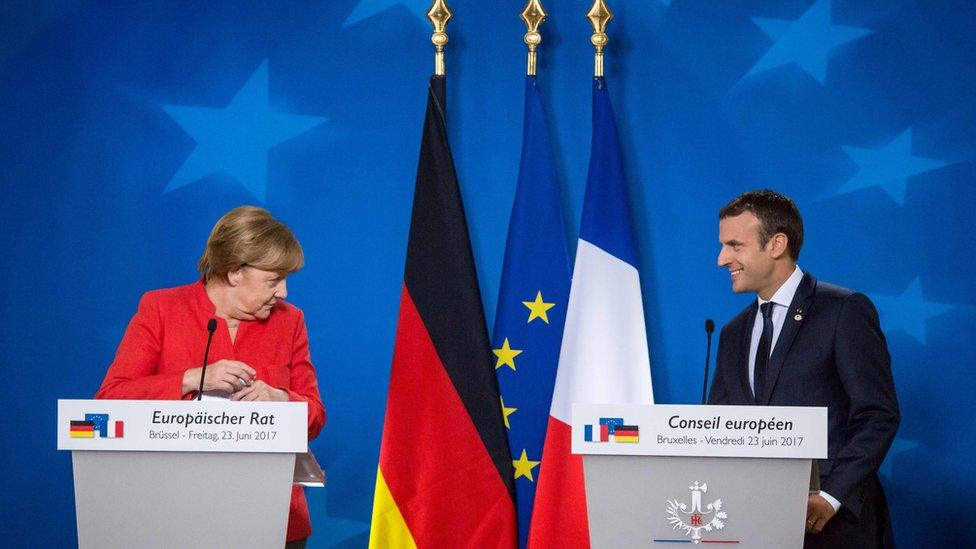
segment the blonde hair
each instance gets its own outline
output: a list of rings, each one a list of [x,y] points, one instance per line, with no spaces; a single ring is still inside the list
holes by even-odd
[[[198,265],[199,271],[205,281],[215,280],[228,283],[228,273],[246,265],[259,269],[286,275],[297,271],[304,266],[304,257],[302,248],[292,232],[265,209],[253,206],[240,206],[224,214],[213,227]]]

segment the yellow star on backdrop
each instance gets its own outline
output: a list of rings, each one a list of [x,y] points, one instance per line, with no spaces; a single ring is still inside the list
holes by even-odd
[[[502,348],[491,350],[497,358],[495,369],[497,369],[504,365],[509,366],[513,371],[517,370],[513,359],[524,351],[510,348],[509,340],[505,337]]]
[[[500,396],[501,408],[502,408],[504,424],[506,429],[510,429],[509,416],[518,410],[514,407],[506,407],[504,402],[503,397]]]
[[[547,325],[549,322],[547,312],[550,309],[555,306],[555,303],[548,303],[544,302],[540,291],[539,291],[534,301],[522,301],[523,305],[527,307],[530,311],[527,323],[533,322],[532,321],[537,318],[541,318]]]
[[[512,462],[515,469],[514,476],[515,480],[521,477],[527,477],[530,481],[535,482],[532,473],[532,469],[540,463],[539,461],[532,461],[527,458],[526,450],[523,449],[521,456],[518,460],[513,460]]]

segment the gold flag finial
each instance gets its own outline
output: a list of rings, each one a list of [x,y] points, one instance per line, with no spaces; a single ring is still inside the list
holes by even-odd
[[[548,15],[545,11],[540,0],[528,0],[520,15],[527,28],[527,32],[524,36],[524,40],[528,47],[527,75],[532,76],[536,76],[537,56],[537,48],[542,39],[539,30],[540,25],[545,21]]]
[[[608,41],[607,35],[605,31],[608,23],[613,17],[612,13],[604,0],[594,0],[593,5],[587,13],[586,17],[590,22],[594,31],[591,37],[591,42],[595,48],[594,69],[594,76],[599,77],[604,76],[603,54],[603,50]]]
[[[442,76],[445,74],[444,52],[444,47],[448,41],[448,37],[445,31],[447,23],[453,15],[444,0],[434,0],[431,7],[427,13],[427,17],[431,22],[434,28],[434,32],[431,37],[431,41],[435,46],[435,75]]]

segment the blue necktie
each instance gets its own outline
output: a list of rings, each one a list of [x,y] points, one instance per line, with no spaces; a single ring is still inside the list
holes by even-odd
[[[767,367],[771,349],[773,332],[772,310],[774,305],[771,301],[761,305],[760,309],[763,319],[763,325],[761,337],[759,342],[755,360],[754,373],[754,399],[757,404],[761,402],[765,391]]]

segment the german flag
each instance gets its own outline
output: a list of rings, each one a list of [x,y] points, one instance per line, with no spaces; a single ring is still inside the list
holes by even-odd
[[[445,77],[431,77],[425,123],[423,132],[389,391],[378,467],[369,547],[515,547],[517,538],[512,461],[506,439],[498,389],[464,211],[446,131],[445,110]]]
[[[70,438],[94,438],[95,429],[93,421],[70,421],[70,430],[69,434]]]
[[[639,427],[635,425],[617,425],[614,431],[615,442],[620,443],[639,443]]]

